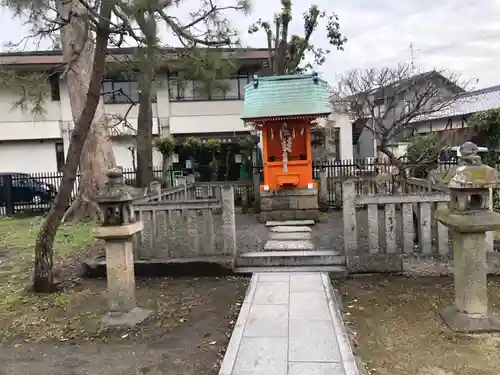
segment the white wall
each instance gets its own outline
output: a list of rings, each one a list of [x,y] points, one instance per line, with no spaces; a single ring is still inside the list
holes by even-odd
[[[47,172],[57,172],[57,168],[55,142],[52,140],[45,140],[41,141],[6,142],[0,142],[0,172],[42,173]]]
[[[241,118],[243,111],[243,101],[239,100],[229,101],[170,102],[170,134],[218,132],[249,131],[252,130],[245,126]]]
[[[56,171],[55,150],[53,139],[63,139],[65,154],[68,150],[70,132],[74,127],[66,81],[60,81],[60,101],[52,101],[50,96],[44,104],[45,114],[41,116],[35,116],[31,113],[12,108],[12,104],[17,98],[17,92],[6,90],[0,90],[0,141],[27,140],[37,140],[24,142],[8,144],[0,143],[1,170],[26,172],[33,171],[43,172]],[[153,103],[153,134],[176,134],[245,131],[252,130],[245,127],[240,117],[243,110],[243,100],[170,102],[168,93],[167,76],[161,78],[163,84],[159,85],[157,92],[157,103]],[[106,113],[123,117],[127,113],[127,121],[136,129],[138,112],[138,104],[130,108],[128,104],[105,105]],[[127,168],[132,168],[132,159],[127,146],[131,142],[125,139],[121,140],[114,138],[113,143],[117,163]],[[113,135],[135,133],[119,125]],[[161,166],[161,155],[154,150],[154,166]],[[37,165],[31,165],[33,160],[37,160]],[[45,140],[43,144],[38,141]]]
[[[130,139],[113,139],[113,149],[117,165],[122,167],[126,169],[132,169],[133,165],[131,151],[127,148],[130,146],[135,146],[135,142]],[[161,167],[162,163],[162,155],[157,151],[153,148],[153,167]],[[135,158],[136,156],[136,150],[135,152]]]
[[[339,128],[339,148],[340,146],[339,155],[339,160],[354,159],[353,152],[352,127],[352,122],[348,115],[347,115],[341,113],[335,112],[330,115],[330,119],[335,122],[335,128]]]

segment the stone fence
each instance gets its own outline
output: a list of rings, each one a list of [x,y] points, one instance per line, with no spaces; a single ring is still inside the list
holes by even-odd
[[[419,192],[391,195],[379,195],[357,194],[354,181],[344,181],[343,188],[344,248],[349,272],[402,272],[410,274],[433,274],[443,275],[450,274],[452,269],[451,259],[452,255],[449,232],[447,228],[435,220],[436,209],[447,205],[450,199],[449,194],[443,191],[430,191],[426,188]],[[489,273],[500,273],[500,253],[493,250],[493,235],[491,231],[487,237]],[[360,210],[359,206],[366,206],[366,210]]]
[[[134,202],[133,207],[136,215],[143,223],[144,229],[134,237],[135,260],[153,262],[218,261],[231,260],[235,249],[234,190],[232,186],[226,185],[218,187],[215,191],[214,197],[209,197],[208,188],[202,188],[203,197],[195,197],[194,186],[183,186],[169,189],[169,194],[161,193],[160,200]]]

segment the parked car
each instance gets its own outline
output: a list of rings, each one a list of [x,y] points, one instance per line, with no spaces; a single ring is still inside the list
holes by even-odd
[[[461,146],[455,146],[442,153],[441,156],[440,161],[444,161],[457,162],[461,156],[460,149]],[[488,148],[484,147],[478,147],[478,153],[480,154],[488,152]]]
[[[12,183],[12,187],[11,196],[14,204],[25,203],[30,203],[35,205],[52,202],[56,195],[57,191],[54,186],[38,180],[25,173],[0,173],[0,203],[5,205],[7,199],[6,184],[7,178],[11,177]]]

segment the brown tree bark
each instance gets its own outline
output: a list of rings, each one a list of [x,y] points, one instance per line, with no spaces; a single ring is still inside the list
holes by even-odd
[[[95,45],[95,55],[92,43],[88,38],[88,32],[84,18],[72,16],[69,24],[61,29],[61,38],[64,61],[69,64],[68,74],[75,74],[86,77],[86,95],[77,96],[81,110],[77,115],[77,120],[71,136],[66,163],[63,169],[63,175],[59,191],[51,208],[37,236],[35,248],[33,291],[40,293],[48,293],[56,290],[53,272],[53,245],[56,234],[68,205],[84,145],[100,100],[101,84],[105,68],[106,49],[110,32],[109,20],[111,16],[112,2],[103,2],[101,5],[99,22]],[[61,4],[62,16],[72,13],[86,12],[77,0],[71,3]],[[75,51],[79,52],[75,56]]]
[[[115,159],[109,134],[108,123],[102,97],[96,109],[93,121],[85,142],[79,165],[80,177],[77,197],[64,216],[63,221],[73,220],[78,221],[89,219],[101,219],[101,213],[93,198],[96,192],[104,187],[107,180],[107,171],[116,165]],[[76,123],[82,112],[90,82],[90,69],[92,61],[84,56],[88,55],[91,59],[94,53],[94,45],[88,44],[82,53],[77,64],[68,71],[66,78],[74,123]],[[62,49],[64,54],[65,43],[67,43],[66,48],[71,48],[71,36],[66,42],[61,34]],[[83,24],[78,31],[79,35],[84,35],[85,31],[90,34]],[[78,12],[86,12],[84,8],[77,2]]]
[[[143,87],[139,95],[139,103],[137,135],[137,163],[136,182],[138,188],[147,188],[154,179],[153,170],[153,161],[152,150],[153,146],[152,129],[152,98],[151,91],[144,87]]]

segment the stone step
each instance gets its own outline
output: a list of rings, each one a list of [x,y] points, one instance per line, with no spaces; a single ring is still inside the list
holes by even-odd
[[[286,233],[275,232],[271,232],[268,238],[268,240],[290,241],[305,240],[311,240],[313,235],[309,232],[290,232]]]
[[[315,224],[314,220],[289,220],[287,221],[267,221],[265,225],[267,226],[265,227],[287,226],[311,226]]]
[[[295,240],[291,241],[273,240],[268,240],[265,245],[264,248],[265,251],[279,251],[286,250],[284,251],[297,250],[308,250],[312,251],[314,248],[313,242],[306,240],[301,240],[297,241]]]
[[[297,251],[272,251],[250,252],[240,254],[237,260],[237,266],[262,266],[266,267],[273,266],[321,266],[326,265],[330,266],[335,265],[345,265],[345,256],[341,256],[339,252],[333,251]]]
[[[305,226],[277,226],[269,228],[269,231],[275,233],[301,233],[306,232],[311,233],[312,231],[313,230],[309,227]]]
[[[340,266],[297,266],[275,267],[241,267],[237,266],[234,271],[237,273],[248,274],[259,272],[323,272],[328,273],[331,278],[336,279],[341,279],[347,277],[348,273],[346,267]]]

